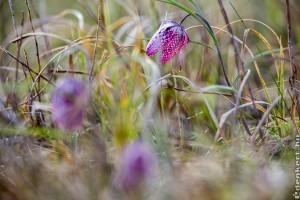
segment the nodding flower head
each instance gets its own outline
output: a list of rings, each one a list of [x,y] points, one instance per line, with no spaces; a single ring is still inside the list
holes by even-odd
[[[89,99],[89,92],[85,84],[80,80],[68,77],[59,81],[56,86],[57,86],[56,90],[52,93],[51,100],[52,115],[54,123],[57,127],[65,131],[72,131],[76,130],[81,127],[83,120],[85,112]]]
[[[142,182],[150,175],[154,167],[155,161],[155,159],[154,154],[149,146],[145,143],[141,141],[137,141],[125,147],[122,157],[122,161],[121,167],[119,173],[120,182],[123,189],[128,190],[132,190],[137,189]]]
[[[180,68],[181,71],[182,65],[181,50],[184,48],[189,41],[189,38],[183,26],[174,21],[168,20],[164,20],[166,21],[163,21],[159,28],[153,36],[148,44],[146,49],[146,53],[148,56],[152,56],[161,50],[162,52],[159,59],[159,62],[163,64],[169,61],[178,53],[179,53]]]

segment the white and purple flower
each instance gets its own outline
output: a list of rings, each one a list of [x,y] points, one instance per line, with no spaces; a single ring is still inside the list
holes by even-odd
[[[80,128],[82,124],[89,99],[89,92],[85,84],[81,80],[69,77],[66,77],[58,82],[56,90],[52,94],[51,99],[52,117],[55,125],[59,128],[65,131],[74,131]]]
[[[119,180],[123,189],[128,190],[133,190],[137,188],[153,171],[153,169],[155,162],[155,157],[153,152],[149,146],[145,143],[141,141],[137,141],[125,147],[124,151],[122,155],[121,167],[119,173]]]
[[[182,49],[186,46],[189,41],[189,38],[183,26],[174,21],[168,20],[164,20],[166,21],[163,21],[159,28],[153,36],[148,44],[146,49],[146,53],[148,56],[152,56],[161,50],[161,54],[159,60],[159,62],[163,64],[169,61],[178,53],[179,53],[180,70],[182,69],[182,58],[181,53]]]

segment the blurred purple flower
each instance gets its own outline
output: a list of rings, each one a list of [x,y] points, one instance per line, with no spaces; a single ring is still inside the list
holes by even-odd
[[[158,52],[160,50],[162,50],[162,52],[159,59],[159,62],[163,64],[164,63],[168,62],[172,58],[179,52],[180,71],[182,68],[182,60],[181,51],[186,45],[189,41],[189,38],[183,26],[174,21],[168,20],[164,20],[148,44],[146,49],[146,53],[148,56],[152,56]]]
[[[153,153],[149,146],[145,143],[140,141],[136,141],[125,148],[122,157],[122,162],[120,172],[120,179],[123,189],[128,190],[133,190],[137,188],[143,180],[145,180],[151,173],[155,163],[155,158]]]
[[[81,127],[83,120],[85,112],[89,99],[89,92],[85,84],[80,80],[69,77],[66,77],[58,82],[56,90],[52,93],[51,100],[52,115],[55,125],[59,128],[65,131],[72,131],[76,130]]]

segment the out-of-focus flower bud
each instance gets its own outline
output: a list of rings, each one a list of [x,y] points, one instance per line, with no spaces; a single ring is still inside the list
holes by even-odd
[[[74,131],[80,128],[82,124],[87,106],[90,98],[90,93],[87,87],[81,80],[69,77],[66,77],[58,82],[56,90],[52,93],[51,100],[52,115],[54,123],[57,127],[65,131]]]

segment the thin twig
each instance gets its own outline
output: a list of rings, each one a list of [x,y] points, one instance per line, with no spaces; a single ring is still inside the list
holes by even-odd
[[[31,1],[31,3],[34,13],[36,16],[39,22],[39,25],[42,31],[42,32],[46,32],[45,30],[39,14],[33,2],[33,0],[29,0]],[[44,38],[46,46],[47,51],[50,52],[48,56],[48,58],[51,58],[52,56],[52,54],[50,50],[51,50],[49,38],[45,35]],[[54,69],[54,64],[51,62],[50,64],[52,69]]]
[[[95,60],[97,52],[97,48],[98,38],[100,23],[100,3],[98,6],[98,20],[97,18],[98,22],[96,32],[96,38],[93,54],[93,60],[91,69],[89,77],[89,82],[91,82],[93,77],[93,73],[95,64]]]
[[[234,49],[235,55],[235,59],[237,71],[238,71],[242,70],[240,68],[240,64],[242,61],[242,60],[239,53],[239,48],[238,44],[236,40],[234,40],[234,36],[232,27],[231,26],[225,9],[223,5],[222,0],[218,0],[219,5],[224,19],[227,26],[227,28],[232,37],[231,38],[233,39],[231,39]],[[245,73],[244,70],[243,72]]]
[[[17,28],[15,20],[15,16],[13,6],[12,0],[8,0],[9,5],[11,13],[13,25],[16,36],[16,37],[20,37],[18,35]],[[19,62],[16,62],[16,66],[15,81],[15,87],[18,79],[18,74]],[[20,52],[21,44],[19,41],[17,44],[17,56],[20,60]]]
[[[293,101],[291,110],[291,114],[292,120],[294,117],[294,111],[295,105],[297,109],[298,107],[298,115],[300,119],[300,109],[297,89],[296,83],[297,77],[298,79],[297,72],[297,68],[294,64],[293,66],[294,60],[294,56],[292,42],[292,28],[291,24],[290,5],[289,0],[286,0],[286,8],[287,20],[288,38],[288,43],[289,53],[290,63],[291,73],[290,82],[291,88],[293,92]]]
[[[22,64],[22,66],[26,68],[29,72],[32,78],[33,78],[31,72],[35,74],[38,78],[42,78],[43,79],[49,83],[53,85],[50,81],[52,79],[53,75],[53,73],[49,80],[42,75],[41,72],[39,73],[30,68],[28,64],[22,61],[16,57],[11,53],[1,46],[0,45],[0,49],[13,58],[18,62]],[[24,102],[19,104],[20,105],[12,106],[12,110],[14,108],[20,107],[18,106],[25,104],[23,103],[28,103],[29,108],[32,101],[35,97],[39,97],[42,90],[37,90],[37,95],[36,93],[33,97],[32,92],[35,87],[35,83],[36,81],[33,82],[34,87],[30,90],[29,95],[27,101]],[[25,56],[26,60],[27,59],[26,57],[26,53]],[[32,118],[30,119],[33,120]],[[33,116],[29,116],[31,117]]]
[[[22,16],[21,25],[22,29],[21,30],[21,37],[23,34],[24,24],[25,18],[25,14],[26,13],[22,12]],[[27,78],[27,75],[24,67],[22,64],[22,68],[25,78]],[[20,49],[18,49],[18,54],[17,54],[19,59],[21,60],[22,59],[18,56],[21,54]],[[23,41],[21,40],[18,42],[16,43],[20,43],[20,48],[22,45]]]
[[[225,9],[223,5],[222,0],[218,0],[219,5],[228,30],[231,36],[232,40],[231,39],[234,49],[235,53],[235,57],[236,67],[238,71],[242,70],[244,76],[246,74],[245,65],[244,67],[244,62],[239,53],[239,47],[237,42],[234,38],[233,30],[231,26]],[[256,116],[258,116],[258,111],[254,102],[255,101],[254,97],[252,93],[251,87],[249,82],[247,80],[247,86],[248,92],[250,96],[251,100],[253,104],[254,111]],[[247,123],[245,123],[244,118],[242,120],[245,128],[248,134],[251,135]],[[262,132],[260,130],[260,136],[263,136]],[[241,64],[241,68],[240,66]]]
[[[39,48],[36,36],[34,35],[35,44],[36,48],[36,55],[38,63],[38,70],[39,72],[37,76],[38,77],[37,82],[37,89],[34,82],[33,81],[34,87],[36,90],[37,95],[39,103],[40,101],[41,103],[40,88],[40,77],[39,75],[41,70],[41,66],[39,52]],[[32,21],[31,11],[29,7],[28,0],[25,0],[25,3],[27,7],[29,18],[33,34],[35,32]],[[38,115],[37,120],[38,125],[42,125],[45,120],[44,116],[42,111],[40,111],[41,115]],[[31,89],[28,96],[28,108],[30,108],[33,100],[32,95],[32,89]],[[31,114],[31,109],[29,109],[30,117],[32,121],[33,119],[33,118]],[[28,66],[30,65],[28,64],[27,64]]]
[[[13,24],[14,29],[16,36],[17,37],[18,37],[18,33],[16,24],[14,11],[13,6],[12,0],[8,0],[11,13]],[[12,95],[16,89],[17,84],[18,80],[19,68],[19,62],[16,62],[16,64],[15,79],[13,88],[13,92]],[[21,59],[20,54],[21,44],[22,42],[21,41],[17,43],[17,56],[20,60]],[[17,105],[17,101],[12,101],[13,106],[16,106]]]
[[[27,107],[29,112],[30,119],[32,123],[33,125],[34,123],[34,118],[33,118],[31,110],[33,101],[32,100],[32,92],[33,91],[29,90],[29,94],[27,99],[28,99],[27,103]],[[29,66],[29,63],[26,51],[24,50],[25,61],[28,66]],[[34,88],[36,92],[37,96],[39,93],[39,91],[36,85],[34,83]],[[34,78],[31,72],[29,70],[29,74],[32,81],[34,82]]]
[[[252,136],[250,138],[251,141],[254,142],[256,138],[256,136],[259,131],[260,129],[261,131],[261,128],[264,122],[267,118],[269,114],[270,114],[272,110],[277,104],[281,97],[280,96],[276,98],[268,108],[266,112],[265,112],[263,116],[260,120],[258,125],[256,127],[254,131]],[[262,137],[260,136],[262,140],[265,137]]]
[[[73,74],[86,75],[90,75],[90,73],[85,72],[81,71],[69,70],[55,70],[51,69],[47,72],[52,73],[52,72],[64,74],[65,73]]]
[[[25,63],[19,59],[11,53],[5,49],[5,48],[0,45],[0,49],[4,52],[10,56],[18,62],[22,64],[23,68],[24,67],[35,74],[35,75],[39,75],[39,73],[35,71],[31,68]],[[49,80],[42,75],[38,76],[43,79],[49,83],[52,84]]]
[[[34,35],[35,44],[36,48],[36,55],[38,63],[38,71],[42,70],[41,69],[41,66],[39,54],[39,48],[36,36]],[[35,32],[32,21],[31,11],[29,7],[28,0],[25,0],[25,1],[27,8],[29,16],[30,24],[31,24],[32,32],[35,33]],[[40,79],[38,79],[38,89],[40,89]]]
[[[18,38],[18,34],[15,20],[14,15],[15,17],[14,13],[13,4],[12,5],[12,0],[8,0],[11,13],[13,25],[16,35]]]

